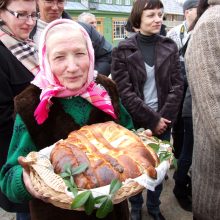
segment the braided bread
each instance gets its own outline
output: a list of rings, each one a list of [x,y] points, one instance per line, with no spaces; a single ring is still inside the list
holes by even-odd
[[[82,164],[88,164],[88,167],[85,172],[74,176],[74,181],[79,188],[90,189],[110,184],[111,180],[116,178],[122,181],[129,178],[135,178],[147,172],[150,177],[156,178],[157,174],[155,168],[158,164],[159,160],[155,152],[150,147],[143,143],[139,137],[132,132],[121,126],[113,122],[106,122],[82,127],[81,129],[70,133],[67,139],[57,142],[51,153],[51,160],[55,173],[60,173],[64,171],[65,164],[71,164],[71,167],[76,167]]]

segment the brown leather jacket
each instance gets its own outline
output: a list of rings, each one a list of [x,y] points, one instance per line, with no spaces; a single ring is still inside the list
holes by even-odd
[[[143,94],[144,85],[147,79],[147,75],[143,57],[137,45],[137,34],[120,42],[118,47],[114,48],[112,54],[112,67],[111,72],[113,80],[116,82],[122,102],[125,107],[131,115],[136,128],[144,127],[154,130],[161,117],[171,120],[172,124],[175,121],[179,108],[183,93],[183,79],[180,72],[180,67],[178,50],[176,45],[172,40],[165,37],[159,36],[155,48],[155,76],[158,98],[158,112],[156,112],[145,104],[144,99],[144,92]]]

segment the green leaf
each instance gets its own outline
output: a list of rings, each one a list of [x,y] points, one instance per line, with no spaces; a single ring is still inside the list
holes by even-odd
[[[64,172],[59,175],[63,178],[71,177],[70,176],[70,174],[66,172]]]
[[[86,214],[89,215],[91,215],[94,209],[95,203],[94,196],[93,198],[92,192],[89,197],[84,206]]]
[[[159,156],[160,162],[162,162],[166,160],[168,160],[172,157],[172,153],[165,151],[161,151],[163,152],[160,152]]]
[[[155,139],[158,143],[160,139],[155,136],[153,136],[154,140]]]
[[[73,176],[70,176],[70,182],[72,186],[75,186],[75,184]]]
[[[97,204],[102,204],[105,200],[109,198],[110,197],[106,195],[103,195],[99,196],[94,199],[96,205]]]
[[[83,172],[88,168],[88,164],[82,164],[77,167],[72,168],[72,175],[74,175],[79,174]]]
[[[113,209],[113,204],[111,200],[112,199],[106,199],[102,204],[100,207],[100,208],[97,209],[96,216],[98,218],[105,218]]]
[[[111,181],[109,194],[113,195],[113,194],[119,190],[121,188],[122,184],[118,179],[114,179]]]
[[[72,187],[72,186],[68,189],[70,189],[70,192],[72,192],[75,198],[77,196],[78,192],[78,191],[77,187]]]
[[[73,201],[71,205],[71,208],[74,209],[82,207],[86,202],[88,199],[91,193],[91,191],[87,191],[83,192],[76,196]]]
[[[64,179],[64,181],[65,183],[68,188],[72,187],[72,186],[69,180]]]
[[[70,164],[69,163],[66,163],[66,165],[65,163],[63,167],[65,171],[66,170],[69,168],[70,168]]]
[[[147,144],[157,153],[158,153],[160,147],[159,144],[151,143]]]

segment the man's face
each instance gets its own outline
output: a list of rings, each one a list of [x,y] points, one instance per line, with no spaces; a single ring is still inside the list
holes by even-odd
[[[65,0],[37,0],[37,2],[40,14],[40,19],[48,23],[61,17],[63,10],[64,10]]]
[[[87,23],[88,23],[94,27],[96,30],[97,26],[97,23],[96,18],[91,16],[87,16],[85,19]]]
[[[188,27],[190,27],[192,23],[193,23],[197,16],[197,8],[193,8],[186,10],[184,14],[185,14],[185,16],[187,23]]]

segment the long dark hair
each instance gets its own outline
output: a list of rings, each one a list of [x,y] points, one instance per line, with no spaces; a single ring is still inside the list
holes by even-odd
[[[195,20],[193,22],[189,28],[189,31],[193,30],[195,26],[199,19],[202,15],[207,9],[209,7],[208,0],[200,0],[198,4],[197,11],[197,16]]]

